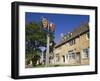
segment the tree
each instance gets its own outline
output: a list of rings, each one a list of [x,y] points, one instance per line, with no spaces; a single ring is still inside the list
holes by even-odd
[[[41,56],[40,52],[41,54],[41,49],[38,47],[46,47],[47,40],[46,36],[47,32],[44,32],[41,28],[41,23],[40,22],[36,23],[37,22],[33,22],[26,24],[26,43],[25,41],[26,49],[26,57],[27,61],[33,60],[32,61],[33,66],[36,66],[37,61],[40,59],[40,54]],[[54,37],[53,35],[55,34],[50,34],[50,40],[51,38],[50,42],[51,41],[55,38]]]

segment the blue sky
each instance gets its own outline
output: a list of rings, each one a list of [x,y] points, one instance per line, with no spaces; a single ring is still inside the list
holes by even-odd
[[[55,25],[56,26],[55,31],[55,39],[54,39],[56,43],[59,43],[60,39],[60,34],[62,33],[66,34],[65,33],[73,31],[73,29],[74,29],[80,26],[81,23],[89,22],[89,15],[82,15],[76,14],[78,15],[66,14],[58,14],[54,13],[56,14],[41,13],[26,12],[25,17],[25,22],[28,23],[33,22],[31,21],[39,22],[42,16],[46,18],[49,22],[53,22]]]

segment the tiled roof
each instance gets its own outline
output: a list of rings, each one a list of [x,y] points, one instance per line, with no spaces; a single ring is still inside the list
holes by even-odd
[[[89,24],[87,23],[83,23],[85,24],[81,24],[80,27],[77,28],[73,30],[73,31],[66,35],[67,37],[67,39],[54,47],[58,47],[64,44],[74,38],[88,31],[89,31]]]

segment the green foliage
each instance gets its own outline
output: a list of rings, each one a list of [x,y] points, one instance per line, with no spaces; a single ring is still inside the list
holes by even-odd
[[[41,23],[40,22],[36,23],[37,22],[32,22],[28,24],[26,24],[26,32],[25,30],[26,34],[25,32],[26,36],[25,34],[26,38],[25,36],[26,40],[25,44],[26,46],[26,57],[27,61],[32,60],[34,67],[36,64],[37,60],[41,59],[40,58],[41,49],[38,47],[46,47],[47,39],[46,37],[47,33],[48,32],[44,32],[41,27]],[[50,34],[50,39],[52,40],[50,40],[51,42],[54,38],[53,34]]]

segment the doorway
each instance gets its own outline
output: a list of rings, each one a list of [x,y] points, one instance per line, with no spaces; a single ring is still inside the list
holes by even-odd
[[[63,61],[65,64],[65,56],[63,54],[62,59],[63,57]]]
[[[79,51],[77,54],[76,52],[76,61],[79,65],[81,61],[80,53]]]

